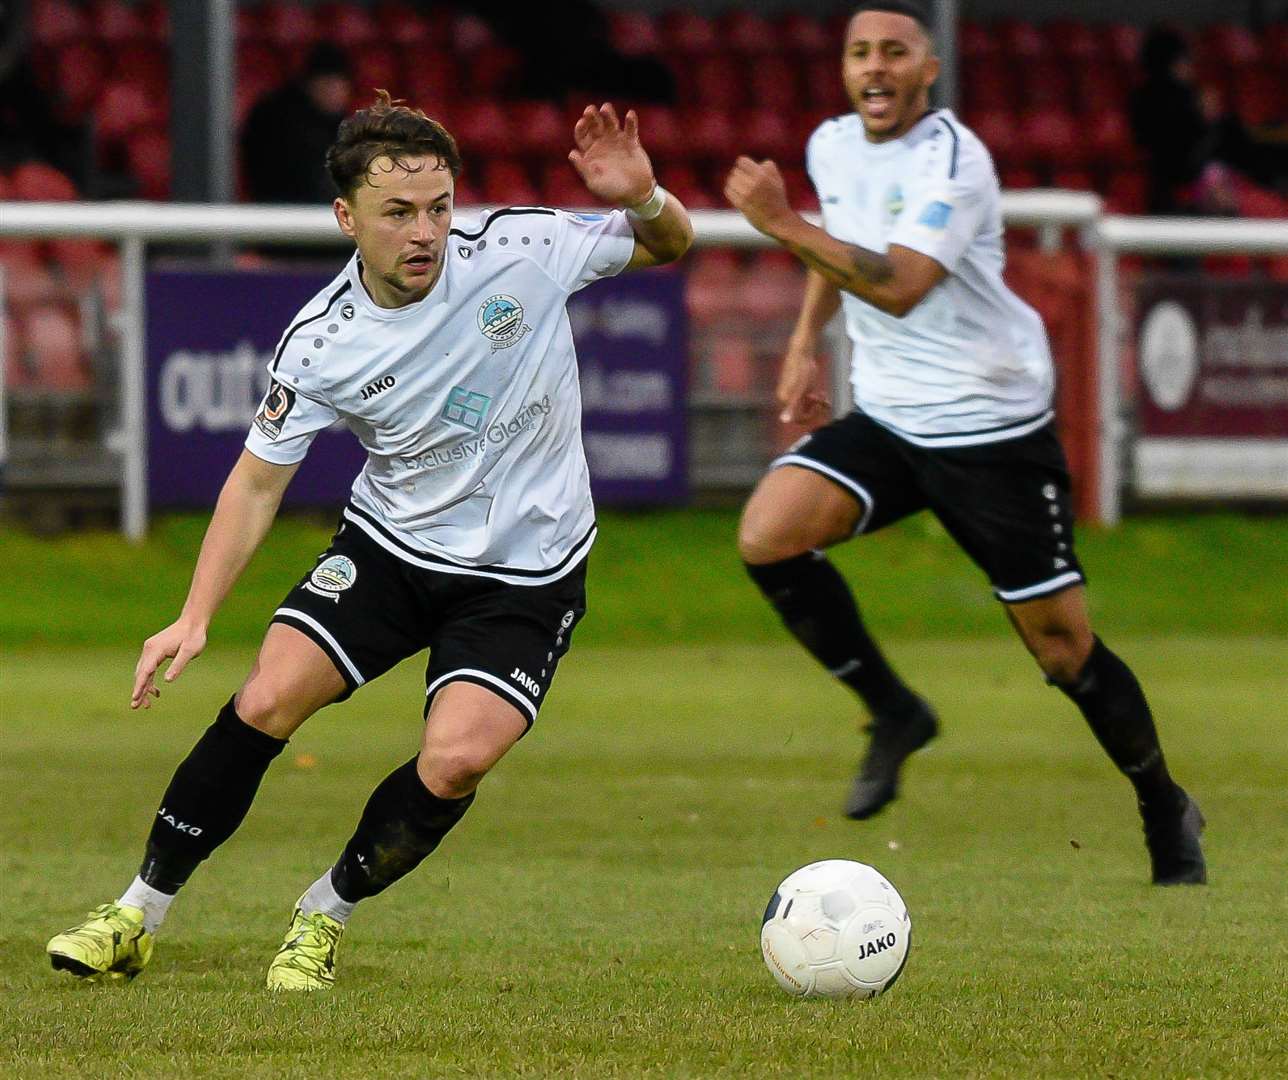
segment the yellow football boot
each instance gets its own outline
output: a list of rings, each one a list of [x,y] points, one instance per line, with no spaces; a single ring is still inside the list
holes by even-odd
[[[297,904],[282,945],[269,966],[266,983],[269,990],[331,990],[335,981],[335,953],[345,925],[320,911],[305,916]]]
[[[93,909],[86,921],[57,935],[48,942],[47,951],[54,969],[67,971],[75,976],[90,979],[130,980],[139,974],[149,961],[153,950],[153,936],[144,929],[143,910],[110,902]]]

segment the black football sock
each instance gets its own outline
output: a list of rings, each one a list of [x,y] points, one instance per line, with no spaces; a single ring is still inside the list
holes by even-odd
[[[243,722],[236,712],[231,698],[174,773],[153,823],[139,876],[146,884],[164,893],[176,893],[198,865],[235,832],[245,817],[267,768],[286,746],[286,740],[277,739]]]
[[[801,644],[833,674],[859,695],[874,715],[898,713],[916,704],[917,698],[890,666],[863,625],[851,592],[842,576],[821,552],[812,552],[774,563],[758,565],[746,564],[747,571],[782,618],[785,625]]]
[[[433,794],[420,779],[414,758],[386,777],[372,793],[355,832],[331,872],[332,884],[340,898],[351,903],[378,894],[411,871],[438,846],[444,836],[463,816],[474,800],[474,792],[460,799],[444,799]]]
[[[1128,666],[1097,637],[1092,650],[1080,674],[1071,685],[1055,684],[1078,706],[1099,742],[1113,762],[1131,781],[1142,803],[1149,804],[1174,796],[1177,788],[1167,769],[1150,709],[1140,684]]]

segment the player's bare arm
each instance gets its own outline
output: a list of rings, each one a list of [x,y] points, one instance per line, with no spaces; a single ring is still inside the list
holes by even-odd
[[[626,269],[632,270],[671,263],[684,255],[693,242],[693,228],[687,212],[678,199],[658,186],[651,163],[640,142],[638,118],[634,110],[628,110],[624,123],[620,122],[613,106],[607,103],[597,108],[588,105],[574,127],[575,148],[568,155],[589,190],[597,197],[609,203],[627,208],[637,244]]]
[[[809,424],[830,416],[831,404],[827,396],[818,390],[818,342],[823,329],[840,307],[840,293],[838,287],[819,272],[811,269],[807,271],[806,291],[801,310],[787,347],[776,390],[776,399],[783,408],[779,419],[784,423]]]
[[[901,318],[914,308],[947,274],[945,268],[929,256],[899,245],[892,245],[885,254],[839,240],[805,220],[788,202],[784,182],[775,163],[740,156],[726,181],[725,196],[755,228],[776,240],[827,281],[885,312]]]
[[[279,465],[266,462],[244,450],[222,489],[198,556],[190,589],[178,620],[145,641],[136,669],[130,708],[150,707],[152,699],[161,695],[154,682],[158,668],[164,660],[172,658],[163,680],[171,683],[194,657],[203,651],[210,621],[262,541],[274,519],[287,486],[299,465]]]

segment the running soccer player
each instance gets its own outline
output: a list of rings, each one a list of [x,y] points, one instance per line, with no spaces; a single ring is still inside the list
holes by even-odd
[[[342,419],[369,452],[331,544],[277,608],[248,677],[177,769],[153,820],[141,868],[122,896],[47,944],[53,966],[80,976],[135,977],[149,961],[155,934],[175,896],[199,864],[238,829],[271,762],[306,718],[428,646],[424,732],[419,753],[376,786],[340,859],[303,892],[266,979],[270,989],[315,990],[333,986],[336,945],[355,906],[412,871],[467,812],[481,779],[532,725],[585,607],[586,558],[597,531],[581,437],[578,375],[566,303],[570,294],[601,277],[674,261],[689,248],[693,232],[685,208],[657,184],[632,111],[620,123],[612,106],[588,107],[576,123],[571,161],[595,197],[624,209],[589,216],[525,206],[454,221],[452,192],[462,164],[454,140],[442,125],[380,93],[377,102],[344,120],[326,161],[338,191],[334,215],[357,249],[340,274],[302,309],[282,338],[271,364],[271,385],[215,508],[180,617],[145,643],[136,669],[131,708],[151,706],[159,664],[172,657],[164,681],[174,680],[204,648],[210,621],[269,528],[284,492],[317,432]]]
[[[849,588],[821,549],[928,508],[991,581],[995,595],[1048,680],[1077,705],[1107,754],[1135,788],[1156,884],[1204,883],[1200,809],[1170,777],[1143,691],[1129,667],[1091,632],[1083,572],[1074,553],[1069,475],[1052,420],[1053,366],[1041,318],[1005,286],[998,181],[986,147],[947,110],[929,109],[929,90],[939,70],[925,15],[906,0],[873,0],[858,6],[846,30],[841,75],[855,112],[822,123],[807,143],[807,167],[821,203],[824,229],[813,227],[790,207],[775,163],[739,157],[727,181],[725,195],[755,227],[794,253],[809,268],[806,294],[777,387],[784,422],[821,421],[828,403],[814,391],[819,333],[841,305],[852,344],[855,411],[818,429],[772,463],[745,506],[738,542],[747,570],[801,644],[863,700],[872,717],[870,745],[844,809],[851,818],[867,819],[895,797],[901,763],[938,733],[935,712],[896,674],[864,627]]]

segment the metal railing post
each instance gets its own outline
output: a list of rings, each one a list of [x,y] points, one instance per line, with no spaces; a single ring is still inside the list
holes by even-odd
[[[1120,320],[1117,265],[1118,253],[1104,236],[1097,232],[1095,238],[1097,344],[1096,357],[1098,409],[1097,414],[1098,479],[1097,502],[1099,521],[1106,525],[1117,525],[1121,515],[1122,465],[1122,414],[1120,356]]]
[[[133,542],[141,542],[146,536],[148,524],[145,322],[146,241],[139,236],[125,236],[120,243],[123,281],[121,334],[122,338],[121,365],[122,489],[121,512],[123,533]]]

